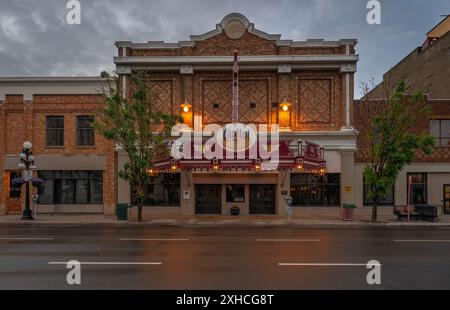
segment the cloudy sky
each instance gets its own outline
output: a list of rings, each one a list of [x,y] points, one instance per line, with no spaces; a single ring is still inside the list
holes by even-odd
[[[357,51],[360,55],[356,85],[373,77],[379,82],[383,73],[423,42],[427,31],[440,21],[442,14],[450,14],[450,4],[448,0],[380,0],[382,9],[381,25],[368,25],[366,21],[368,0],[125,0],[81,0],[81,25],[70,25],[66,23],[66,0],[0,0],[0,76],[61,76],[96,75],[103,70],[113,71],[112,58],[116,52],[113,41],[124,40],[143,42],[151,40],[163,40],[167,42],[186,40],[190,34],[199,34],[212,30],[226,14],[236,11],[246,15],[256,28],[271,33],[281,33],[283,39],[304,40],[308,38],[323,38],[327,40],[346,38],[358,38]]]

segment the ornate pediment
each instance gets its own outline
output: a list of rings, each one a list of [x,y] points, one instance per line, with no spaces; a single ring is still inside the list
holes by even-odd
[[[251,33],[259,37],[269,40],[276,41],[280,40],[281,36],[280,34],[269,34],[259,30],[255,28],[253,23],[252,23],[243,15],[239,13],[231,13],[224,17],[220,23],[216,25],[216,29],[200,35],[190,35],[190,40],[196,42],[205,40],[217,35],[221,34],[222,32],[229,38],[233,40],[239,39],[247,32]]]

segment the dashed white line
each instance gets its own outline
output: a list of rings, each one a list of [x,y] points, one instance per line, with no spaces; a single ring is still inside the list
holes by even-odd
[[[120,238],[119,241],[189,241],[189,239],[173,238]]]
[[[278,263],[279,266],[296,266],[315,267],[362,267],[362,266],[366,267],[368,263]]]
[[[450,240],[434,240],[418,239],[413,240],[415,239],[411,240],[392,240],[395,242],[428,242],[432,243],[437,242],[450,242]]]
[[[6,237],[8,238],[0,238],[0,240],[7,240],[5,241],[9,240],[24,241],[30,240],[31,241],[48,240],[53,240],[56,238],[29,238],[25,237],[21,238],[22,237],[16,238],[12,238]]]
[[[257,242],[320,242],[320,239],[256,239]]]
[[[163,263],[161,262],[79,262],[80,265],[160,265]],[[49,262],[46,264],[51,265],[66,265],[70,262]]]

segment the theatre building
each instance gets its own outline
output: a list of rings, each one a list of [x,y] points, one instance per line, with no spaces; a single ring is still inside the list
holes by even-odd
[[[140,43],[125,41],[116,42],[118,54],[114,59],[119,79],[119,86],[124,96],[128,95],[129,78],[133,71],[143,70],[150,73],[149,84],[156,97],[156,106],[159,111],[181,115],[186,126],[193,130],[194,125],[204,128],[211,124],[224,125],[230,123],[279,125],[279,149],[280,163],[276,169],[263,170],[264,161],[258,157],[215,159],[197,158],[192,160],[168,158],[151,172],[151,181],[146,185],[144,217],[213,214],[229,215],[232,207],[239,207],[241,215],[287,215],[286,197],[293,196],[293,216],[300,217],[317,215],[335,217],[340,217],[342,203],[354,203],[354,156],[356,149],[356,132],[353,128],[353,100],[354,78],[358,56],[355,52],[356,39],[329,41],[318,39],[302,41],[283,40],[280,35],[267,33],[257,29],[244,15],[234,13],[226,16],[214,29],[203,34],[190,36],[189,40],[170,43],[155,41]],[[117,178],[117,203],[133,203],[136,197],[133,187]],[[127,160],[127,154],[117,149],[117,168],[121,169]],[[201,116],[200,124],[193,124]],[[237,64],[234,55],[236,50]]]
[[[114,143],[107,141],[95,133],[90,125],[96,114],[96,103],[100,98],[99,94],[100,78],[74,78],[49,77],[45,78],[0,78],[0,214],[11,214],[20,213],[24,205],[25,186],[16,186],[13,180],[22,176],[18,168],[20,152],[25,141],[31,141],[36,170],[33,175],[44,180],[44,185],[40,188],[37,209],[38,213],[114,213],[115,201],[115,160]]]

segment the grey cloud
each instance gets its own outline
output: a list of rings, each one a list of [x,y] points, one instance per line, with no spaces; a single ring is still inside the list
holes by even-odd
[[[284,39],[303,40],[309,38],[322,38],[330,40],[344,38],[356,38],[360,41],[357,50],[361,58],[356,79],[356,85],[373,77],[379,82],[383,73],[424,40],[426,31],[441,19],[440,14],[449,13],[448,0],[421,1],[414,0],[382,1],[382,26],[369,26],[366,22],[366,0],[212,0],[80,0],[82,7],[82,25],[69,25],[65,23],[66,0],[0,0],[0,76],[97,75],[102,69],[113,70],[112,58],[116,53],[114,40],[129,40],[143,42],[150,40],[164,40],[170,42],[188,39],[190,34],[199,34],[210,30],[227,14],[235,11],[243,13],[261,30],[273,33],[280,33]]]

